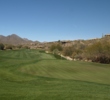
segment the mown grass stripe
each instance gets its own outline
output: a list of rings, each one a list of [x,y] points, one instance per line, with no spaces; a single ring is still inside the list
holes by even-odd
[[[36,50],[27,50],[23,49],[25,50],[7,51],[0,51],[1,60],[0,65],[0,100],[37,100],[74,100],[110,100],[110,94],[109,96],[110,90],[110,76],[109,78],[110,72],[110,65],[84,62],[75,61],[77,62],[57,59],[52,55],[46,54],[43,52],[39,52]]]

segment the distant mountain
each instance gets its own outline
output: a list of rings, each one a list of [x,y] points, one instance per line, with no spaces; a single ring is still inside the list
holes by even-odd
[[[25,38],[22,38],[16,35],[17,34],[14,34],[6,36],[0,35],[0,42],[6,44],[14,44],[12,45],[25,44],[32,43],[34,42]]]

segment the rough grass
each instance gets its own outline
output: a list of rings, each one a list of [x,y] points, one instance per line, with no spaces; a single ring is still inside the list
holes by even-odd
[[[13,51],[9,50],[11,51],[0,51],[0,100],[110,100],[110,94],[109,96],[110,90],[110,65],[104,64],[93,63],[83,62],[77,62],[58,59],[53,55],[47,54],[43,52],[40,52],[36,50],[23,50]]]

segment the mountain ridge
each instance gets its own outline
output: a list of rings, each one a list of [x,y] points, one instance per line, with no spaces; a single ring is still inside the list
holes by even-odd
[[[6,36],[0,35],[0,42],[6,44],[11,44],[15,45],[24,44],[33,43],[35,41],[29,40],[26,38],[22,38],[19,36],[15,34],[13,34]]]

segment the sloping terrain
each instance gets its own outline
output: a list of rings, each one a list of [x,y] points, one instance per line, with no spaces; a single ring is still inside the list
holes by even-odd
[[[110,72],[110,65],[108,64],[102,64],[86,62],[77,62],[64,60],[55,58],[54,55],[43,53],[45,52],[40,52],[36,50],[30,50],[26,49],[24,50],[20,50],[10,51],[12,50],[4,51],[0,51],[0,100],[109,100],[110,98],[110,94],[109,96],[110,90],[110,76],[109,78]]]

